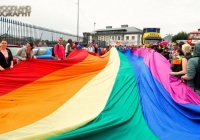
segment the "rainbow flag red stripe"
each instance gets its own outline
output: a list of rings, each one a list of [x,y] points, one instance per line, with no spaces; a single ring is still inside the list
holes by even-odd
[[[0,82],[0,139],[85,139],[89,140],[106,139],[120,139],[124,140],[135,139],[183,139],[200,139],[199,131],[200,125],[200,98],[189,87],[173,77],[169,75],[169,63],[158,53],[145,49],[126,50],[123,54],[112,48],[108,53],[100,57],[88,53],[84,50],[77,50],[71,53],[69,57],[65,61],[43,60],[28,60],[16,65],[14,69],[0,72],[1,81]]]

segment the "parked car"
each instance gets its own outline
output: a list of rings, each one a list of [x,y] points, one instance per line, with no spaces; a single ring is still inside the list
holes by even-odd
[[[14,45],[8,44],[8,46],[6,47],[12,48],[10,47],[18,48],[22,48],[24,46],[20,45]]]
[[[7,49],[8,47],[10,49],[13,56],[13,63],[14,65],[17,64],[17,59],[16,55],[19,49],[23,47],[22,46],[14,45],[8,45]]]
[[[52,48],[54,47],[37,47],[33,49],[33,51],[35,55],[37,58],[38,59],[53,59],[52,56]]]

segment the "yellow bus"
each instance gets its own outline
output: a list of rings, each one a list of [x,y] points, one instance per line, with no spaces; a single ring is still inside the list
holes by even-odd
[[[150,42],[151,43],[155,43],[163,41],[162,40],[162,38],[160,32],[160,28],[144,28],[143,30],[142,39],[141,37],[142,41],[141,41],[143,46],[144,45],[147,47],[149,47]]]

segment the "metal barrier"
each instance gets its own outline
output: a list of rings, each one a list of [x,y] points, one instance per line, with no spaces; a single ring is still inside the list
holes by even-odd
[[[0,40],[5,39],[7,40],[9,44],[20,45],[24,45],[28,42],[33,42],[37,45],[39,46],[43,46],[48,45],[46,46],[51,46],[56,43],[59,38],[62,37],[64,41],[64,43],[65,45],[68,39],[72,39],[73,41],[77,40],[77,35],[75,35],[58,31],[33,25],[26,23],[14,20],[3,17],[1,17],[0,20]],[[80,36],[79,35],[79,40],[81,40],[84,38]]]

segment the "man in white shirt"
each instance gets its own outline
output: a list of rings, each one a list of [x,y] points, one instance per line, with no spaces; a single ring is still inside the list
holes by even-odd
[[[92,52],[95,53],[95,49],[92,44],[93,43],[90,43],[88,49],[87,48],[88,52]]]

